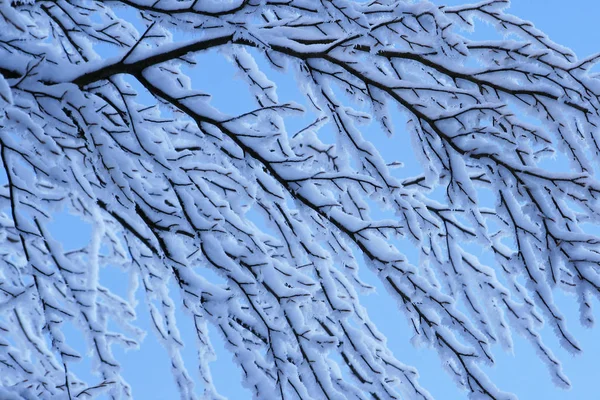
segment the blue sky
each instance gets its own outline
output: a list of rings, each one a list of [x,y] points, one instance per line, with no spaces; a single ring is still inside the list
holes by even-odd
[[[574,358],[559,348],[551,332],[544,331],[546,339],[564,364],[564,369],[574,386],[571,391],[560,391],[553,386],[544,365],[539,361],[532,348],[521,339],[515,338],[515,356],[506,354],[497,348],[498,366],[486,370],[500,388],[517,394],[520,399],[593,399],[597,379],[600,375],[596,366],[600,355],[600,329],[586,330],[578,326],[577,304],[569,298],[562,297],[557,300],[566,311],[573,332],[584,348],[584,354]],[[571,48],[582,58],[600,50],[600,31],[597,27],[597,17],[600,13],[600,2],[591,0],[576,0],[569,2],[562,0],[515,0],[511,8],[513,13],[531,21],[555,41]],[[419,369],[422,383],[438,400],[466,399],[466,392],[459,391],[442,368],[436,353],[426,349],[418,350],[409,345],[410,332],[404,318],[384,291],[380,290],[378,295],[363,298],[375,323],[388,338],[389,344],[398,359]],[[116,355],[123,363],[123,372],[133,387],[135,399],[162,400],[179,398],[172,379],[166,353],[149,332],[140,350]],[[213,95],[213,104],[231,113],[243,111],[253,107],[243,83],[233,79],[234,71],[223,58],[213,54],[207,58],[208,63],[190,71],[197,87]],[[239,385],[240,373],[231,363],[231,356],[225,352],[220,338],[213,334],[212,339],[220,357],[213,365],[213,376],[218,390],[233,400],[250,398],[249,393]],[[89,228],[75,217],[62,214],[53,224],[53,232],[67,249],[85,245],[89,237]],[[124,296],[128,278],[125,272],[109,266],[101,274],[102,283]],[[180,315],[182,335],[186,343],[185,359],[190,372],[194,375],[195,351],[190,321]],[[279,98],[299,101],[294,81],[283,75],[273,75],[279,86]],[[142,300],[137,309],[140,326],[149,327],[148,313]],[[85,353],[82,338],[71,332],[72,345]],[[479,25],[473,37],[486,35],[491,28]],[[409,149],[405,149],[401,156],[407,165],[412,158]],[[363,267],[365,279],[375,285],[375,279]],[[454,0],[435,3],[460,4],[465,2]],[[89,363],[82,362],[78,369],[83,370],[89,367]],[[400,126],[396,134],[403,133]],[[381,142],[382,149],[387,143]]]

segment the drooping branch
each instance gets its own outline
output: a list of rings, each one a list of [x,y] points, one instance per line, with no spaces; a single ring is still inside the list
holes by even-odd
[[[8,28],[0,34],[0,147],[7,183],[0,193],[0,203],[11,213],[0,221],[9,233],[0,236],[1,303],[11,326],[0,326],[13,341],[0,343],[0,382],[17,390],[36,390],[42,396],[132,396],[110,351],[112,345],[135,346],[141,335],[132,325],[134,294],[123,300],[98,283],[104,265],[121,265],[139,283],[158,339],[169,352],[175,380],[183,398],[196,398],[194,382],[180,354],[184,342],[175,309],[184,310],[194,322],[205,396],[218,399],[208,364],[214,353],[207,331],[219,331],[255,398],[432,398],[418,383],[416,370],[397,361],[362,306],[358,292],[370,289],[358,274],[365,263],[398,304],[418,342],[437,350],[458,385],[485,398],[507,398],[481,371],[481,364],[494,364],[493,345],[512,346],[511,331],[531,341],[560,387],[570,384],[539,332],[544,323],[551,325],[565,350],[581,352],[553,298],[555,289],[576,293],[585,325],[593,322],[590,297],[600,295],[598,243],[589,229],[600,221],[596,174],[599,147],[594,134],[600,112],[598,82],[587,73],[598,57],[580,61],[530,24],[504,12],[506,0],[454,7],[437,7],[429,3],[371,2],[240,1],[218,7],[194,1],[149,3],[135,1],[6,3],[1,15]],[[227,57],[258,103],[236,116],[214,109],[208,94],[195,89],[194,73],[217,73],[196,59],[215,57],[213,49]],[[92,240],[81,248],[65,253],[52,238],[48,223],[57,210],[67,207],[93,226]],[[61,335],[62,324],[80,322],[102,374],[96,383],[81,382],[68,365],[79,356]],[[383,140],[371,138],[372,119],[400,146],[409,138],[423,171],[411,171],[383,156]],[[460,36],[456,25],[473,26],[473,17],[491,21],[501,32],[517,34],[519,40],[473,41]],[[276,71],[294,71],[304,106],[282,100],[268,65]],[[572,170],[558,171],[547,163],[552,153],[573,163]],[[303,114],[310,120],[290,135],[288,115]],[[100,46],[114,46],[109,58],[97,60]],[[406,130],[395,124],[397,107],[407,118]],[[141,16],[132,24],[122,19],[122,11]],[[224,280],[217,284],[203,275],[209,270]],[[403,245],[406,238],[419,254],[418,259]],[[196,65],[188,77],[181,66]],[[395,216],[382,218],[381,210],[389,210]],[[19,352],[17,341],[32,352]]]

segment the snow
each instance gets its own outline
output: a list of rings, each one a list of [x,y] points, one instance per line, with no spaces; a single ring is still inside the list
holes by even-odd
[[[324,398],[432,398],[419,384],[417,370],[395,358],[358,295],[374,289],[362,281],[361,271],[368,267],[393,298],[414,335],[413,343],[437,351],[453,379],[474,398],[509,397],[486,376],[484,367],[494,364],[495,343],[512,352],[514,333],[529,341],[559,387],[570,387],[560,362],[540,332],[550,326],[563,348],[575,355],[581,350],[556,300],[556,290],[576,295],[583,325],[593,325],[592,298],[598,294],[599,241],[582,226],[600,222],[596,128],[600,120],[599,84],[588,72],[597,59],[577,61],[574,55],[528,23],[504,12],[507,1],[488,1],[469,6],[437,7],[428,2],[275,1],[269,2],[131,1],[120,11],[117,1],[76,7],[68,3],[0,2],[4,26],[0,39],[0,153],[5,178],[1,192],[0,273],[0,398],[134,397],[124,377],[118,349],[138,349],[144,336],[136,318],[141,311],[151,319],[156,338],[166,350],[175,383],[183,399],[222,398],[210,372],[215,353],[210,335],[219,335],[253,397]],[[215,74],[206,79],[222,79],[218,72],[201,62],[192,70],[180,66],[195,62],[191,53],[218,50],[236,70],[255,103],[240,115],[229,115],[211,102],[210,94],[194,86],[194,74]],[[92,227],[91,241],[75,249],[66,249],[49,229],[53,215],[66,207]],[[410,184],[397,178],[409,163],[389,156],[393,150],[379,148],[373,135],[385,134],[410,144],[422,170]],[[471,28],[477,18],[492,24],[506,39],[478,41],[467,39],[448,24]],[[99,282],[106,266],[118,266],[128,273],[129,287],[121,296]],[[271,67],[296,82],[302,101],[287,101],[272,76]],[[68,343],[67,324],[83,334],[89,354],[80,354]],[[290,133],[290,117],[298,114],[313,122],[297,134]],[[187,359],[191,341],[196,346],[199,371],[191,371]],[[93,377],[70,367],[83,358],[91,361]],[[181,320],[193,321],[195,339],[188,341]],[[547,166],[559,159],[569,160],[569,170]],[[406,127],[396,123],[396,108],[406,116]],[[141,17],[129,23],[122,16]]]

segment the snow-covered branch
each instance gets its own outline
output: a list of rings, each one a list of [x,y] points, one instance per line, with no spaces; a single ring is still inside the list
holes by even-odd
[[[136,348],[145,334],[136,325],[135,301],[143,297],[157,337],[168,353],[181,398],[194,399],[200,395],[182,357],[183,342],[177,320],[182,314],[194,322],[204,396],[221,398],[212,382],[210,361],[216,356],[208,334],[212,329],[222,337],[240,369],[240,377],[257,399],[432,398],[418,382],[418,372],[395,357],[360,301],[368,286],[360,275],[368,267],[395,300],[417,343],[437,350],[454,380],[475,398],[511,399],[486,376],[480,366],[493,364],[495,344],[511,350],[513,333],[530,340],[559,387],[570,386],[558,360],[539,335],[544,324],[551,326],[564,348],[576,354],[581,351],[553,297],[558,290],[573,293],[581,304],[581,323],[592,325],[591,296],[600,296],[600,243],[593,234],[600,221],[597,127],[600,121],[600,83],[588,73],[599,57],[578,60],[570,50],[554,43],[531,24],[505,12],[507,0],[441,8],[428,2],[280,1],[58,1],[0,2],[0,155],[5,178],[0,194],[0,389],[28,398],[132,397],[112,347]],[[217,73],[199,59],[226,56],[257,102],[238,115],[221,110],[194,83],[200,74]],[[91,243],[75,251],[64,251],[49,229],[53,214],[66,208],[93,227]],[[88,383],[69,368],[83,356],[69,346],[63,327],[69,322],[85,335],[98,379]],[[372,138],[375,119],[380,130],[415,153],[422,171],[408,171]],[[129,297],[124,299],[99,283],[106,265],[121,266],[131,277]],[[518,39],[475,41],[461,36],[459,28],[472,28],[475,17]],[[283,102],[273,76],[281,72],[294,75],[301,98]],[[297,115],[309,117],[301,129],[291,128]],[[411,259],[404,238],[418,250],[418,259]],[[556,159],[570,163],[570,170],[556,170]],[[203,271],[216,273],[225,283],[213,282]]]

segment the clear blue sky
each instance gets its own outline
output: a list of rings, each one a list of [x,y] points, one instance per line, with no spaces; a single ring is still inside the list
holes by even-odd
[[[585,330],[579,327],[576,304],[568,298],[561,298],[559,303],[566,309],[574,333],[584,348],[584,355],[574,358],[559,348],[551,332],[544,332],[547,340],[564,364],[564,368],[574,387],[571,391],[560,391],[554,388],[544,366],[527,343],[515,338],[516,356],[508,355],[497,349],[498,365],[487,371],[501,389],[516,393],[522,400],[545,399],[551,400],[572,399],[595,399],[600,397],[597,391],[597,381],[600,377],[598,362],[600,358],[600,328]],[[600,13],[600,1],[588,0],[514,0],[511,9],[513,13],[531,21],[557,42],[573,49],[582,58],[600,50],[600,31],[597,20]],[[397,358],[418,368],[421,375],[421,382],[438,400],[466,399],[466,392],[459,391],[444,371],[436,354],[429,350],[416,350],[409,343],[410,335],[404,318],[384,292],[364,298],[372,319],[386,336]],[[136,399],[165,400],[179,398],[172,379],[166,353],[158,344],[150,331],[140,350],[121,355],[117,350],[116,358],[124,360],[123,373],[132,385]],[[251,107],[243,88],[243,82],[231,80],[235,71],[222,59],[211,57],[212,61],[191,71],[193,80],[197,79],[197,87],[214,95],[213,103],[227,111],[245,110]],[[239,386],[240,372],[232,366],[230,355],[224,351],[222,341],[213,334],[214,343],[220,359],[212,365],[215,383],[221,393],[234,400],[250,398],[249,392]],[[67,249],[85,245],[89,234],[89,229],[74,217],[63,215],[55,222],[53,231]],[[101,275],[102,283],[123,296],[126,290],[127,275],[116,268],[107,268]],[[180,319],[183,338],[189,348],[185,357],[190,373],[194,375],[195,351],[192,326],[182,315]],[[295,99],[294,81],[279,76],[280,98]],[[149,327],[148,312],[142,300],[137,308],[140,326]],[[71,332],[74,347],[84,350],[83,339]],[[473,38],[487,34],[490,28],[479,24]],[[435,1],[440,4],[460,4],[464,1]],[[374,284],[375,280],[366,271],[364,277]],[[79,369],[88,369],[89,363],[82,362]],[[208,80],[206,76],[222,78]],[[409,152],[402,156],[410,158]],[[403,133],[399,127],[397,134]]]

